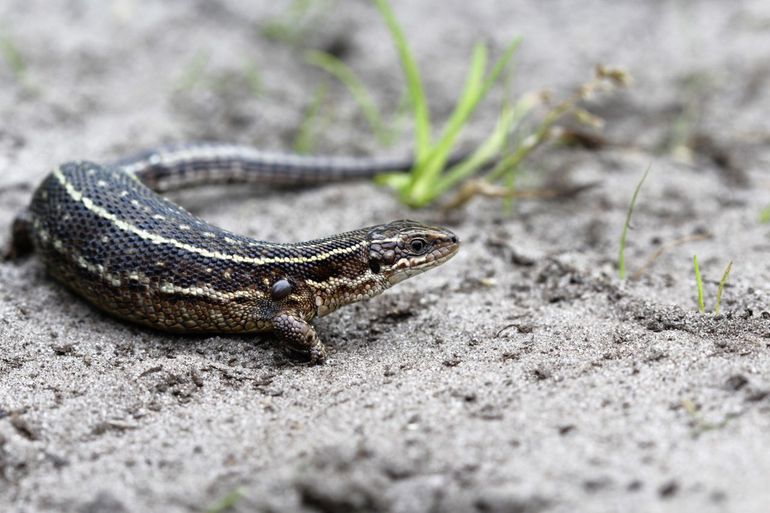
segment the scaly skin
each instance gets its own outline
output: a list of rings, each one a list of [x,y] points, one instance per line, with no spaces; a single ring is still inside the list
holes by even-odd
[[[292,349],[307,352],[313,362],[323,361],[327,352],[309,321],[346,305],[378,294],[402,280],[436,266],[451,258],[459,248],[458,238],[448,230],[405,220],[374,226],[311,241],[291,244],[260,241],[229,232],[201,220],[155,192],[214,182],[320,183],[326,181],[369,176],[387,169],[404,169],[407,164],[390,161],[316,159],[304,157],[269,155],[245,148],[220,145],[191,145],[154,150],[109,166],[75,161],[56,168],[38,187],[28,209],[14,222],[10,255],[19,256],[35,248],[50,273],[92,304],[120,318],[165,331],[188,333],[243,333],[273,331]]]

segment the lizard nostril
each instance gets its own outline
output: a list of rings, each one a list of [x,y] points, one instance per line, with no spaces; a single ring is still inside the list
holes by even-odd
[[[458,237],[455,235],[453,235],[450,240],[451,240],[452,243],[455,244],[458,242]]]

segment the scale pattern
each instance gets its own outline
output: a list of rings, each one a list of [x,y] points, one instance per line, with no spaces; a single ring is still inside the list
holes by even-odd
[[[261,163],[254,153],[244,154],[239,162],[232,146],[207,146],[146,152],[118,165],[105,166],[85,161],[66,163],[50,173],[35,192],[24,223],[14,224],[14,236],[20,247],[28,236],[51,274],[93,304],[115,316],[166,331],[236,333],[275,330],[291,347],[310,352],[312,359],[320,360],[326,354],[309,321],[341,306],[376,295],[397,282],[443,263],[456,253],[460,243],[452,232],[412,221],[397,221],[301,243],[278,243],[251,239],[209,224],[155,192],[200,183],[207,175],[212,183],[220,170],[229,181],[258,181],[269,167],[292,168],[297,174],[318,177],[329,171],[333,180],[354,170],[357,177],[365,172],[366,164],[353,160],[345,167],[312,171],[312,160]],[[382,170],[373,164],[370,175]],[[233,175],[233,169],[247,170]]]

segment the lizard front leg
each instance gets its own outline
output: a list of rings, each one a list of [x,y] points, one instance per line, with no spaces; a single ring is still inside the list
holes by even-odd
[[[306,321],[295,315],[285,312],[273,318],[273,330],[290,349],[309,353],[310,364],[321,363],[326,359],[326,348],[319,339],[313,326]]]

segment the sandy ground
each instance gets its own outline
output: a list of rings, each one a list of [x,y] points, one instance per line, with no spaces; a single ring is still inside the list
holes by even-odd
[[[186,193],[176,198],[198,215],[244,234],[279,240],[300,240],[406,216],[450,225],[465,241],[461,253],[441,269],[406,282],[375,300],[349,307],[316,323],[332,354],[326,366],[309,367],[285,357],[270,337],[173,337],[139,329],[104,316],[49,279],[36,259],[0,266],[0,511],[146,512],[225,511],[283,511],[467,512],[770,511],[770,279],[768,226],[758,223],[759,212],[770,202],[770,120],[770,5],[765,0],[680,2],[399,1],[393,3],[421,63],[435,116],[446,117],[460,88],[473,41],[484,40],[499,50],[517,33],[524,36],[514,88],[518,92],[547,88],[564,95],[590,76],[595,63],[623,64],[636,79],[633,89],[590,104],[606,120],[607,145],[597,150],[561,148],[541,152],[529,165],[538,177],[599,185],[570,201],[520,201],[508,212],[495,201],[480,201],[448,217],[435,210],[408,212],[386,191],[361,183],[307,190],[219,189]],[[302,62],[305,47],[336,49],[371,85],[379,104],[394,108],[403,82],[384,26],[369,2],[333,2],[301,30],[298,44],[270,39],[264,29],[287,9],[278,2],[1,0],[0,33],[21,53],[27,70],[20,75],[0,64],[0,225],[6,226],[51,166],[71,158],[107,159],[167,141],[216,139],[289,150],[323,74]],[[404,153],[410,149],[408,133],[390,150],[379,147],[346,90],[330,82],[324,123],[317,129],[315,151],[342,154]],[[628,246],[629,268],[636,272],[653,252],[682,237],[702,238],[667,250],[638,280],[619,281],[615,274],[617,242],[632,188],[650,162],[654,165],[640,197]],[[701,258],[709,310],[725,263],[735,262],[720,316],[697,314],[691,255]],[[494,100],[480,112],[465,139],[472,146],[495,121]],[[689,143],[691,161],[671,157],[672,140]]]

